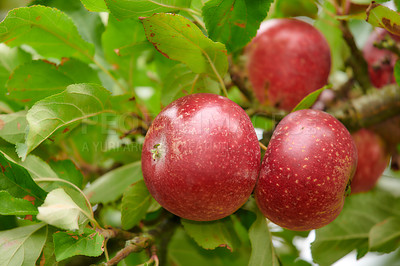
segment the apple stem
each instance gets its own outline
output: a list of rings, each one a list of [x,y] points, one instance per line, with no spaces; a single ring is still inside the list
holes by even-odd
[[[265,150],[266,152],[267,148],[263,143],[259,142],[259,146],[264,150]]]

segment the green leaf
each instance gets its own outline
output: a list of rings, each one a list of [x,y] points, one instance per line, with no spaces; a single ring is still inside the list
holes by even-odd
[[[36,215],[38,212],[37,208],[29,201],[24,199],[16,198],[11,195],[6,191],[0,191],[0,214],[3,215]]]
[[[24,141],[25,137],[26,129],[28,123],[27,122],[26,117],[27,111],[20,111],[15,113],[5,114],[0,114],[0,137],[9,142],[13,144],[19,143]]]
[[[261,116],[255,115],[251,117],[251,121],[254,127],[256,128],[260,128],[266,131],[268,131],[273,130],[273,129],[275,125],[275,121],[271,119]]]
[[[17,227],[17,220],[16,216],[6,216],[0,215],[0,231],[9,230]],[[1,247],[1,242],[0,245]]]
[[[105,0],[106,3],[111,12],[117,19],[136,18],[143,16],[148,16],[157,13],[168,12],[172,12],[184,9],[190,7],[191,0],[171,0],[167,1],[163,0],[121,0],[117,1],[113,0]]]
[[[59,65],[46,61],[38,60],[27,63],[16,68],[10,77],[6,85],[8,92],[8,98],[19,103],[19,104],[31,106],[38,101],[49,96],[59,93],[65,90],[68,85],[75,83],[101,83],[96,72],[86,64],[76,59],[71,59],[66,59]]]
[[[130,185],[142,179],[143,179],[141,168],[141,162],[139,161],[118,168],[114,170],[108,172],[102,176],[97,179],[87,187],[84,190],[85,193],[90,200],[91,204],[102,203],[106,203],[114,201],[121,197],[126,188]]]
[[[48,193],[46,198],[44,204],[38,207],[39,213],[36,218],[40,220],[57,227],[68,230],[75,230],[79,229],[78,220],[82,210],[62,188],[58,188]]]
[[[399,204],[394,197],[386,192],[374,190],[368,193],[355,194],[347,198],[343,209],[338,218],[328,225],[320,229],[316,230],[316,238],[311,247],[314,261],[319,264],[324,265],[330,265],[355,249],[362,249],[368,246],[368,240],[371,229],[377,224],[394,215],[400,216]]]
[[[328,42],[330,47],[332,63],[331,74],[340,69],[343,69],[345,63],[345,59],[349,57],[349,49],[343,38],[343,34],[341,29],[339,20],[331,16],[332,12],[336,12],[336,8],[334,4],[328,1],[324,1],[321,9],[320,14],[313,25],[324,35]]]
[[[18,65],[25,63],[31,60],[31,55],[25,52],[19,48],[11,48],[2,43],[0,43],[0,87],[3,87],[11,74]]]
[[[219,41],[225,44],[229,52],[233,52],[238,50],[246,45],[255,35],[260,26],[261,22],[265,19],[269,10],[272,0],[254,0],[250,1],[242,0],[213,0],[207,2],[203,7],[202,12],[207,30],[210,38],[215,41]]]
[[[372,2],[368,8],[366,12],[367,16],[366,21],[370,23],[372,25],[376,27],[380,27],[385,29],[392,34],[400,36],[400,16],[396,11],[392,10],[389,8],[381,5],[374,2]]]
[[[33,6],[14,9],[8,13],[7,17],[0,23],[0,42],[4,42],[11,47],[27,44],[34,48],[41,56],[59,58],[66,57],[74,57],[86,62],[91,62],[94,54],[94,49],[93,45],[86,42],[80,36],[76,27],[70,18],[62,12],[57,9],[41,6]]]
[[[106,148],[107,132],[107,128],[103,127],[103,125],[97,121],[101,121],[103,114],[98,116],[94,117],[87,121],[89,123],[83,123],[77,127],[71,130],[68,136],[68,143],[70,144],[65,147],[66,151],[70,154],[74,154],[84,162],[90,165],[100,165],[103,161],[104,157],[104,153],[107,149]]]
[[[139,57],[147,48],[151,48],[151,45],[147,42],[143,27],[139,20],[128,19],[119,21],[112,16],[109,16],[108,23],[105,31],[102,36],[102,43],[105,56],[107,60],[118,73],[131,84],[134,80],[136,86],[137,79],[135,75],[137,68],[137,61]]]
[[[121,220],[123,229],[128,230],[138,224],[140,220],[144,218],[153,200],[153,199],[148,190],[143,180],[140,180],[128,187],[125,191],[122,198],[121,214],[122,214]]]
[[[250,250],[247,248],[241,247],[232,252],[228,249],[219,247],[213,250],[207,250],[200,247],[193,239],[188,236],[182,228],[178,228],[172,238],[168,246],[168,257],[171,265],[184,266],[190,265],[191,266],[202,266],[206,265],[219,266],[240,266],[247,265],[249,258]]]
[[[287,18],[287,17],[306,16],[313,18],[315,18],[318,12],[318,8],[315,0],[293,0],[289,2],[290,1],[282,0],[277,0],[274,8],[274,12],[273,16],[274,18],[278,17],[282,17]]]
[[[82,188],[83,178],[82,172],[76,166],[73,161],[69,160],[61,160],[59,161],[51,161],[49,162],[50,166],[56,173],[59,178],[66,180],[76,185],[77,187]]]
[[[183,219],[180,220],[187,234],[195,240],[198,245],[206,249],[214,249],[218,247],[225,247],[232,251],[237,249],[240,245],[240,241],[235,231],[233,222],[231,218],[227,217],[219,220],[207,222],[199,222]]]
[[[196,93],[211,93],[218,94],[220,90],[218,86],[218,83],[211,79],[205,74],[197,74],[191,71],[186,65],[182,64],[178,64],[173,67],[165,79],[165,83],[163,87],[161,98],[161,103],[165,106],[177,99],[186,95]]]
[[[63,74],[73,80],[73,83],[92,83],[101,84],[101,82],[96,71],[87,64],[81,61],[74,58],[70,58],[66,59],[64,58],[61,64],[57,66],[57,69]]]
[[[23,161],[21,161],[17,160],[16,162],[20,164],[22,166],[27,170],[28,170],[34,180],[45,177],[57,178],[58,176],[57,175],[44,160],[39,157],[31,154],[27,156],[27,158]]]
[[[55,257],[54,250],[53,235],[58,229],[54,227],[48,226],[47,238],[40,257],[38,259],[36,263],[36,265],[45,266],[57,266],[56,258]]]
[[[319,96],[325,89],[330,87],[330,85],[329,85],[324,86],[324,87],[313,92],[312,92],[303,98],[295,107],[292,111],[293,112],[304,109],[307,109],[311,107],[315,103]]]
[[[258,208],[254,200],[250,200],[246,205],[247,208],[256,214],[257,217],[255,222],[251,226],[249,230],[249,236],[251,243],[252,248],[250,260],[248,266],[268,265],[279,265],[279,262],[276,253],[275,249],[272,243],[272,236],[269,229],[267,220]]]
[[[67,87],[64,92],[48,97],[38,102],[28,111],[27,118],[29,126],[29,130],[27,134],[25,145],[19,145],[17,151],[20,157],[24,159],[28,153],[34,149],[57,130],[66,130],[66,127],[88,118],[106,112],[105,106],[110,95],[108,91],[99,85],[91,84],[75,84]]]
[[[94,12],[89,12],[84,6],[80,0],[72,0],[68,1],[58,0],[35,0],[38,4],[47,6],[55,8],[64,12],[67,16],[71,18],[78,30],[80,34],[85,41],[89,43],[94,44],[96,52],[96,56],[96,60],[101,60],[101,58],[97,57],[99,55],[98,51],[101,50],[101,46],[100,37],[105,28],[105,26],[100,17],[100,13]]]
[[[116,162],[118,162],[124,164],[128,164],[134,161],[142,160],[141,159],[141,157],[142,145],[136,142],[134,142],[129,144],[120,146],[121,147],[116,147],[108,150],[104,153],[107,158],[110,158]]]
[[[43,223],[39,223],[27,226],[19,227],[9,230],[0,232],[0,265],[35,265],[36,261],[40,255],[46,240],[47,236],[47,225]]]
[[[58,232],[53,234],[53,238],[56,258],[58,262],[59,261],[69,258],[73,256],[80,255],[96,257],[101,255],[104,250],[103,246],[104,242],[104,237],[100,234],[94,230],[87,228],[86,227],[83,234],[79,234],[71,232]]]
[[[145,18],[140,19],[144,26],[147,38],[155,47],[156,49],[167,57],[187,64],[192,71],[196,73],[206,73],[215,76],[217,74],[222,77],[226,74],[228,68],[227,53],[224,44],[214,42],[206,37],[197,26],[183,16],[171,14],[161,13]]]
[[[69,85],[75,82],[65,75],[58,71],[56,65],[45,61],[37,60],[39,61],[33,61],[20,66],[13,72],[8,81],[6,86],[9,93],[8,97],[12,100],[31,106],[39,100],[64,91],[68,85]]]
[[[30,175],[26,169],[19,165],[9,160],[1,153],[0,156],[0,166],[2,171],[0,173],[0,190],[5,190],[9,192],[12,196],[19,198],[24,198],[25,196],[29,196],[34,198],[35,206],[39,205],[43,203],[47,193],[43,190],[35,183]]]
[[[109,11],[106,4],[104,0],[81,0],[82,3],[85,7],[87,9],[90,11],[95,12],[107,12]]]
[[[400,245],[400,217],[391,217],[377,224],[370,230],[369,235],[369,246],[371,251],[376,251],[380,252],[389,253],[397,249]]]

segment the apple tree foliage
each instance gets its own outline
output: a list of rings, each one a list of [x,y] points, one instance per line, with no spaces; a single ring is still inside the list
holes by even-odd
[[[311,261],[302,258],[295,240],[306,238],[310,232],[296,232],[283,229],[268,222],[258,209],[253,198],[234,214],[221,220],[209,222],[196,222],[178,218],[165,211],[150,195],[144,183],[140,165],[142,143],[147,129],[160,110],[175,99],[191,93],[204,92],[226,95],[244,108],[250,116],[255,127],[264,131],[265,139],[274,128],[275,120],[285,116],[278,110],[264,109],[251,99],[252,94],[242,81],[243,49],[255,35],[262,21],[270,18],[299,16],[313,24],[326,36],[331,48],[333,62],[329,87],[337,88],[346,81],[354,79],[352,90],[356,96],[364,84],[355,64],[347,64],[354,52],[345,38],[350,32],[359,49],[373,27],[382,27],[395,35],[399,35],[400,15],[396,12],[400,1],[390,1],[391,8],[365,0],[341,1],[285,0],[79,0],[33,0],[27,6],[11,10],[0,24],[0,228],[0,265],[67,265],[71,263],[119,265],[255,265],[310,265]],[[347,197],[343,211],[335,221],[315,232],[316,237],[311,246],[313,263],[329,265],[353,251],[359,259],[369,252],[388,253],[395,251],[394,257],[400,258],[400,175],[388,168],[378,185],[370,192]],[[311,108],[322,89],[305,98],[295,109]],[[395,65],[395,79],[400,82],[400,64]]]

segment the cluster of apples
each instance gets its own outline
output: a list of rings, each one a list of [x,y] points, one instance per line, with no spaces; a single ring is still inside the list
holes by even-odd
[[[361,133],[355,142],[347,129],[336,118],[325,112],[311,109],[295,111],[286,116],[277,126],[262,160],[257,135],[249,117],[241,107],[225,97],[213,94],[200,93],[183,97],[169,104],[154,120],[145,137],[142,154],[142,167],[144,180],[151,194],[165,209],[185,219],[200,221],[209,221],[224,218],[239,209],[253,193],[257,204],[264,215],[278,225],[293,230],[309,230],[323,227],[335,219],[341,212],[348,189],[357,166],[357,141],[366,138],[373,142],[367,133]],[[295,19],[279,19],[266,22],[246,49],[249,77],[258,100],[262,103],[266,101],[279,108],[290,110],[306,95],[327,83],[331,63],[329,46],[322,34],[309,24]]]

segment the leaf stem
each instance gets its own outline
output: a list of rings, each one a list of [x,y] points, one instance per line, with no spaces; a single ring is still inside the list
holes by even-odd
[[[200,26],[205,30],[206,30],[206,27],[203,21],[199,19],[197,15],[192,14],[192,18],[196,21],[196,23]]]
[[[110,259],[108,251],[107,245],[109,238],[105,238],[104,245],[104,252],[107,263]]]
[[[163,7],[171,9],[174,9],[188,12],[189,13],[195,14],[196,15],[201,16],[201,13],[190,8],[187,8],[176,6],[164,4],[151,0],[147,0],[150,2],[160,6]]]
[[[222,89],[225,96],[226,97],[228,97],[227,88],[226,90],[225,84],[222,78],[218,72],[214,64],[209,56],[206,52],[203,52],[203,53],[209,62],[211,67],[217,78],[220,84]]]

